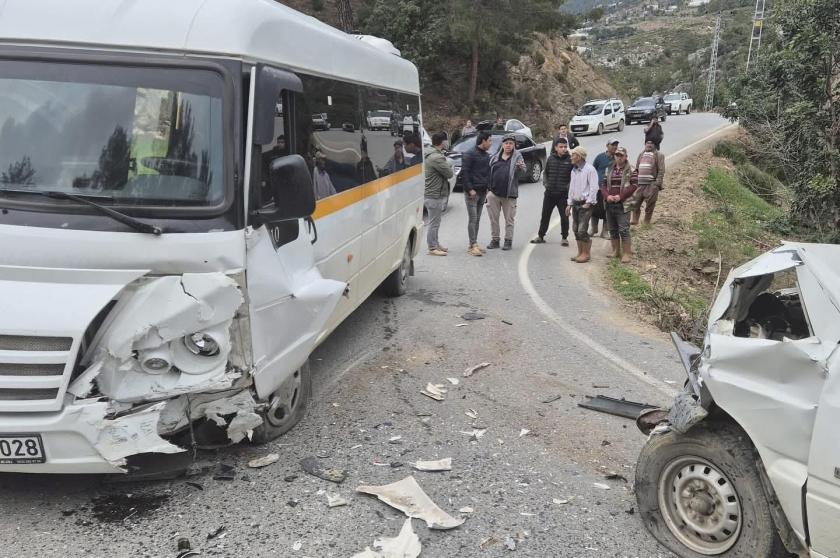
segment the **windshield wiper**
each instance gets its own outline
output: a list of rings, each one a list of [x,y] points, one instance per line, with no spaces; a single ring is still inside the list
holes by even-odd
[[[108,216],[117,221],[139,232],[150,234],[158,236],[162,234],[163,230],[159,227],[145,223],[125,214],[95,202],[84,196],[77,195],[59,191],[47,191],[37,190],[0,188],[0,192],[6,192],[41,195],[47,197],[73,201],[87,205],[95,209],[102,214]],[[114,199],[109,197],[101,196],[100,199]]]

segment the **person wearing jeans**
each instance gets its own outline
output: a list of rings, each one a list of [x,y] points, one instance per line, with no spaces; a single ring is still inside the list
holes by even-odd
[[[591,239],[588,232],[593,206],[597,200],[597,193],[599,189],[597,172],[593,166],[586,162],[587,152],[581,145],[571,150],[571,159],[574,166],[571,173],[571,178],[566,210],[567,214],[572,216],[572,227],[576,238],[578,250],[578,255],[570,259],[577,263],[585,263],[590,260],[591,252]]]
[[[468,214],[468,236],[469,242],[468,253],[474,256],[482,256],[484,252],[477,243],[477,238],[482,210],[486,202],[489,180],[490,168],[488,151],[491,145],[490,133],[486,131],[480,131],[476,138],[476,145],[464,154],[461,171],[462,181],[465,198],[465,204]]]
[[[447,256],[448,249],[440,245],[438,238],[438,232],[441,220],[441,216],[445,207],[449,194],[449,180],[454,174],[450,163],[442,152],[446,138],[446,133],[438,132],[432,136],[432,145],[424,150],[423,157],[425,164],[425,182],[424,205],[427,211],[428,218],[427,223],[427,243],[430,256]]]
[[[628,215],[634,194],[637,189],[637,174],[627,159],[627,152],[624,147],[620,147],[615,151],[613,163],[606,170],[601,186],[602,196],[606,203],[606,221],[610,236],[613,257],[621,259],[622,263],[629,263],[632,254],[629,222]]]
[[[490,159],[490,190],[487,196],[488,213],[491,223],[491,242],[486,248],[491,249],[500,248],[500,226],[499,221],[500,213],[504,212],[505,222],[505,239],[502,250],[511,250],[518,193],[518,184],[520,177],[524,175],[526,168],[523,157],[520,152],[515,149],[515,135],[506,133],[502,141],[502,148]]]
[[[553,152],[547,161],[543,179],[545,189],[540,223],[537,237],[531,240],[531,244],[542,244],[546,242],[544,238],[547,233],[551,216],[555,208],[561,213],[561,246],[568,246],[569,218],[566,213],[566,206],[572,168],[571,158],[568,152],[567,139],[562,137],[556,140],[553,147]]]

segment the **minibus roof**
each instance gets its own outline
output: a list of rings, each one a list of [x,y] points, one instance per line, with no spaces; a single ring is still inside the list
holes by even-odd
[[[82,48],[174,52],[237,57],[245,60],[267,62],[285,68],[327,77],[334,77],[410,93],[419,93],[419,81],[417,71],[413,64],[272,0],[66,0],[0,0],[0,43]]]

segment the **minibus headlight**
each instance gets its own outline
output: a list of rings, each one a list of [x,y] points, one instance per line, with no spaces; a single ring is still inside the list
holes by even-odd
[[[139,362],[143,371],[148,374],[158,375],[167,373],[172,368],[172,358],[167,344],[155,349],[141,351],[137,356]]]
[[[195,355],[199,356],[212,357],[218,355],[220,350],[219,344],[209,335],[202,332],[198,332],[183,337],[183,342],[188,351]]]

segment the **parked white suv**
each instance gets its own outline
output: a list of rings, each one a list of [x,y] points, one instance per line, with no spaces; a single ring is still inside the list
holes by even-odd
[[[623,102],[618,99],[608,99],[604,100],[592,100],[583,105],[572,119],[570,123],[570,129],[575,135],[588,134],[601,134],[607,130],[614,130],[623,131],[625,124],[625,110]]]
[[[684,93],[670,93],[664,96],[664,101],[668,114],[680,114],[680,112],[684,112],[689,115],[693,106],[693,101],[688,94],[683,92]]]

